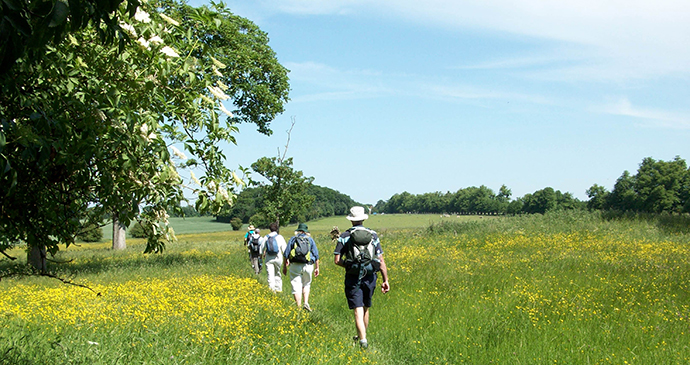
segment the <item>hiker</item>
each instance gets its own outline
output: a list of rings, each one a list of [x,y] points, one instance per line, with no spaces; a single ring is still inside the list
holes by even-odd
[[[279,234],[279,226],[277,222],[274,222],[269,225],[270,233],[265,237],[263,246],[262,247],[262,254],[266,265],[266,269],[268,277],[268,284],[270,289],[274,292],[282,292],[282,281],[281,270],[283,263],[283,253],[287,246],[287,244],[283,236]]]
[[[334,263],[346,269],[344,287],[349,309],[353,310],[357,334],[354,339],[359,341],[360,346],[363,350],[369,348],[366,333],[369,323],[369,312],[376,287],[377,277],[377,272],[381,272],[383,282],[381,286],[382,293],[387,293],[390,289],[389,279],[386,265],[383,256],[383,252],[379,238],[376,232],[364,227],[363,223],[368,217],[363,207],[357,206],[351,208],[347,219],[351,221],[352,227],[341,234],[337,241],[334,253]]]
[[[312,310],[309,304],[309,299],[312,276],[317,277],[319,274],[319,255],[318,250],[314,241],[309,234],[308,227],[305,223],[300,223],[295,234],[289,241],[283,254],[284,258],[283,273],[285,276],[289,267],[290,273],[290,280],[292,288],[292,293],[298,307],[303,307],[307,311],[311,312]],[[305,300],[302,306],[302,296]]]
[[[248,229],[248,231],[245,235],[244,238],[244,242],[245,246],[248,246],[249,240],[249,236],[253,235],[255,227],[253,225],[249,225],[247,229]]]
[[[260,229],[256,228],[253,232],[253,234],[248,237],[248,246],[250,258],[251,265],[256,275],[260,274],[261,267],[259,262],[261,255],[261,247],[263,243],[263,239],[260,234]]]

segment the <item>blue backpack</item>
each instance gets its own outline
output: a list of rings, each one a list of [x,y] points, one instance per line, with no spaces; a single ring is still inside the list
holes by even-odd
[[[266,253],[270,255],[277,255],[279,252],[279,248],[277,242],[275,238],[277,236],[269,236],[271,235],[267,236],[266,247]]]

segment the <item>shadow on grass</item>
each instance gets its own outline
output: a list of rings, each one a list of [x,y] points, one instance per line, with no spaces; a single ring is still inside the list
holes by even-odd
[[[602,212],[602,218],[606,220],[636,222],[646,222],[646,223],[656,227],[665,234],[674,235],[679,235],[690,234],[690,215],[685,213],[681,214],[676,214],[664,213],[658,214],[612,211]]]
[[[64,278],[72,278],[82,275],[89,275],[136,271],[146,271],[154,275],[158,272],[168,272],[173,268],[183,273],[193,266],[202,267],[226,267],[229,263],[227,258],[219,254],[187,253],[142,254],[134,255],[130,252],[126,254],[97,254],[79,257],[72,261],[59,263],[53,262],[48,264],[48,273]],[[24,261],[20,262],[4,260],[0,262],[0,278],[31,276],[32,272]]]

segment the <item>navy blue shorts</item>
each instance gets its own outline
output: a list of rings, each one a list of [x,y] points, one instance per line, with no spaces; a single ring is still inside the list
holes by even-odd
[[[358,276],[345,276],[345,293],[350,310],[359,307],[371,307],[372,299],[376,287],[377,275],[374,273],[368,275],[361,279],[359,286],[357,286]]]

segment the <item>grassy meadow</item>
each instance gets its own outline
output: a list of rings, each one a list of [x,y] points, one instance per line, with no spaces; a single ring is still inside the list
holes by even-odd
[[[442,217],[430,215],[373,215],[366,225],[380,232],[391,279],[391,292],[375,294],[369,331],[370,348],[363,352],[350,340],[356,331],[342,291],[343,271],[332,263],[333,244],[327,234],[335,224],[344,230],[350,223],[341,216],[308,223],[321,253],[321,275],[313,281],[311,303],[314,312],[308,314],[292,305],[288,279],[284,278],[284,293],[274,294],[267,288],[265,271],[255,278],[240,239],[245,231],[231,232],[229,226],[198,218],[173,223],[179,240],[160,255],[142,255],[142,241],[128,238],[128,249],[117,253],[109,249],[109,242],[81,244],[60,252],[56,259],[67,263],[51,265],[60,276],[91,289],[65,284],[50,278],[14,277],[1,280],[0,362],[4,364],[253,364],[257,363],[400,364],[677,364],[690,362],[690,237],[687,218],[641,219],[629,218],[603,219],[598,215],[578,212],[519,217]],[[15,263],[2,259],[0,269],[7,272]],[[281,233],[288,238],[295,227],[283,227]],[[206,226],[220,227],[216,232]]]

